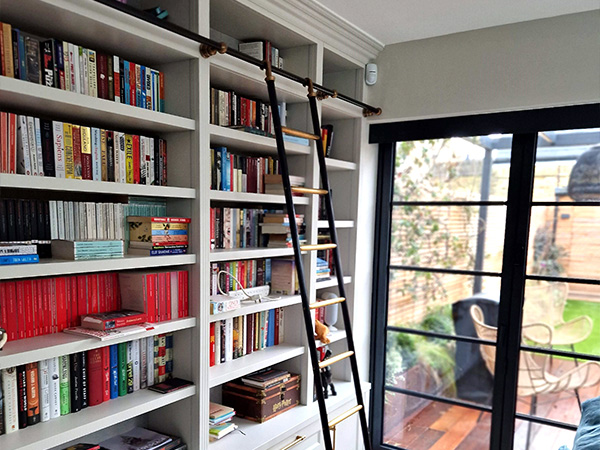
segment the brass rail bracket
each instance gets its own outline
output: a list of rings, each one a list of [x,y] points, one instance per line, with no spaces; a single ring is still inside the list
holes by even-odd
[[[378,107],[376,111],[369,110],[365,108],[364,110],[363,108],[363,117],[377,116],[381,115],[382,111],[382,109]]]
[[[317,91],[317,93],[316,95],[318,100],[324,100],[330,97],[333,98],[337,98],[338,94],[337,90],[333,90],[333,94],[331,95],[328,94],[322,91]]]
[[[305,86],[307,87],[308,93],[307,97],[314,97],[318,95],[315,92],[313,82],[311,78],[307,77],[305,80]]]
[[[227,44],[225,42],[221,42],[218,48],[205,44],[200,44],[200,53],[203,58],[210,58],[218,53],[223,54],[227,52],[228,48]]]

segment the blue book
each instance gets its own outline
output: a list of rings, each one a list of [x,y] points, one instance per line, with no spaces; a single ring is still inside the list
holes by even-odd
[[[116,398],[119,396],[118,373],[118,344],[110,345],[110,399]]]
[[[35,255],[18,255],[4,256],[0,256],[0,265],[13,265],[18,264],[39,263],[39,257],[36,253]]]
[[[226,147],[217,147],[217,151],[220,151],[221,157],[221,182],[223,191],[231,191],[230,169],[230,165],[229,156]]]
[[[147,108],[146,101],[147,101],[146,96],[146,70],[147,70],[145,66],[140,66],[141,89],[141,101],[139,106],[140,106],[145,109]]]
[[[283,138],[284,142],[296,143],[296,144],[308,146],[310,141],[306,138],[299,137],[285,134],[284,133]]]
[[[271,281],[271,259],[269,258],[268,257],[265,261],[265,284],[270,283]]]
[[[136,96],[136,106],[141,107],[142,100],[141,99],[141,66],[135,66],[140,67],[139,74],[140,72],[139,84],[138,82],[138,78],[137,76],[138,72],[137,68],[135,70],[135,76],[136,84],[135,88]]]
[[[26,67],[27,61],[26,57],[25,42],[24,36],[19,32],[18,41],[19,63],[20,66],[19,71],[19,76],[21,80],[27,80],[27,71]]]
[[[187,235],[188,231],[187,230],[179,229],[170,229],[168,230],[152,230],[152,235]]]
[[[179,249],[175,248],[177,249],[156,249],[150,250],[150,256],[169,255],[182,254],[186,254],[187,252],[187,248]]]
[[[124,61],[123,66],[124,64],[124,76],[123,74],[124,82],[124,96],[125,104],[130,105],[130,68],[129,63],[128,61]]]
[[[173,350],[173,334],[169,332],[166,336],[166,340],[165,349],[166,352],[165,371],[166,374],[173,374],[173,360],[172,356]]]
[[[268,311],[268,328],[267,343],[267,347],[269,347],[274,346],[275,324],[275,311],[276,310],[272,309]]]

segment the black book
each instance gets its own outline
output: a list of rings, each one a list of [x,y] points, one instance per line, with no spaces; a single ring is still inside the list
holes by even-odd
[[[41,84],[40,59],[40,54],[39,41],[31,36],[25,36],[26,67],[27,73],[27,80],[34,83]]]
[[[36,200],[32,200],[27,201],[27,205],[29,209],[29,226],[31,230],[30,239],[37,240],[41,239],[38,230],[38,218]]]
[[[14,74],[15,79],[21,79],[20,68],[21,68],[19,60],[19,49],[18,51],[19,35],[20,33],[18,29],[14,28],[12,30],[13,56]]]
[[[120,91],[120,102],[122,103],[126,103],[125,100],[125,92],[124,71],[124,62],[122,58],[119,58],[119,63]],[[126,94],[129,95],[129,93]]]
[[[23,241],[26,240],[26,234],[24,217],[23,210],[23,200],[18,200],[14,199],[15,211],[15,216],[16,234],[15,238],[19,241]]]
[[[107,55],[107,62],[108,94],[108,99],[112,101],[114,101],[114,59],[112,55]]]
[[[21,365],[17,367],[17,381],[18,403],[18,415],[19,429],[26,428],[28,423],[27,416],[28,411],[27,408],[27,382],[26,365]]]
[[[81,361],[81,353],[75,353],[70,355],[69,359],[70,361],[70,378],[71,400],[71,412],[77,412],[81,410],[82,406],[82,384]]]
[[[64,69],[64,62],[63,41],[55,39],[53,39],[54,55],[54,67],[55,87],[65,90]]]
[[[51,39],[41,42],[42,63],[43,69],[43,85],[50,87],[57,87],[56,82],[54,62],[55,59],[54,54],[54,48],[53,41],[54,40]]]
[[[8,214],[6,206],[6,200],[0,198],[0,242],[7,241],[8,239]],[[2,398],[0,395],[0,399]]]
[[[160,171],[161,167],[160,166],[160,145],[159,138],[155,137],[154,140],[154,175],[155,173],[154,185],[160,185],[161,172]]]
[[[221,331],[220,329],[221,335],[221,353],[220,357],[221,359],[221,363],[225,363],[226,345],[224,345],[226,342],[226,323],[225,319],[220,321]]]
[[[223,247],[222,224],[221,226],[222,220],[222,208],[218,207],[215,210],[214,230],[215,240],[215,248],[219,249]]]
[[[80,352],[81,370],[82,403],[81,405],[82,409],[89,406],[88,398],[88,388],[86,352]]]
[[[42,143],[42,148],[43,164],[44,176],[55,177],[55,167],[53,137],[52,121],[45,119],[40,120]]]
[[[41,218],[41,222],[38,222],[39,229],[43,230],[42,235],[42,240],[50,240],[51,238],[50,216],[49,211],[49,202],[47,201],[38,200],[38,213]]]
[[[16,219],[15,204],[15,200],[11,199],[5,199],[4,201],[6,206],[7,222],[8,241],[13,241],[17,240],[17,230]]]
[[[106,131],[106,136],[107,158],[107,181],[113,182],[115,181],[114,166],[114,153],[115,149],[113,136],[114,136],[112,131]]]
[[[192,381],[189,381],[177,378],[172,378],[165,381],[166,382],[158,383],[153,385],[148,388],[150,390],[161,393],[169,393],[187,386],[193,385]]]

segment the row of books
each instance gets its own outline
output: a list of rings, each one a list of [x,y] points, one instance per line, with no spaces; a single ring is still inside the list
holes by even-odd
[[[173,346],[172,333],[155,336],[48,359],[15,367],[2,369],[2,391],[4,398],[4,406],[1,410],[4,417],[0,422],[0,426],[4,426],[3,432],[9,433],[90,407],[146,388],[171,377],[173,369]]]
[[[277,158],[271,157],[257,157],[234,154],[228,151],[226,147],[215,147],[211,152],[211,190],[238,192],[265,193],[266,180],[265,175],[280,173],[279,162]]]
[[[129,226],[129,236],[130,240],[128,253],[152,256],[187,253],[188,243],[188,226],[191,220],[190,218],[174,217],[155,217],[129,216],[127,219]]]
[[[270,284],[271,278],[271,264],[272,260],[269,257],[264,259],[243,260],[227,262],[215,262],[211,264],[210,287],[210,295],[216,295],[220,294],[218,286],[219,284],[222,291],[226,293],[240,288],[234,279],[234,277],[238,280],[243,288],[248,288]],[[226,274],[219,276],[220,271],[226,272]]]
[[[0,59],[2,63],[2,75],[77,93],[156,111],[165,112],[165,103],[164,74],[152,68],[125,60],[115,55],[111,55],[64,41],[53,39],[40,38],[12,27],[9,23],[1,23]]]
[[[284,63],[284,59],[280,55],[279,49],[273,46],[271,42],[267,40],[259,40],[253,41],[239,43],[238,46],[239,51],[248,55],[260,61],[269,61],[272,65],[272,67],[283,69]]]
[[[235,91],[231,90],[226,91],[215,88],[211,88],[211,96],[210,123],[221,126],[234,127],[250,132],[267,136],[272,136],[274,132],[271,109],[268,103],[255,99],[251,99],[238,95]]]
[[[283,343],[284,335],[284,308],[276,308],[269,310],[217,321],[210,324],[210,366],[218,365],[244,356],[253,352],[257,351]]]
[[[0,112],[0,173],[17,173],[27,175],[115,182],[134,184],[167,185],[167,142],[157,137],[150,137],[28,116],[4,112]]]
[[[268,236],[268,240],[267,247],[272,248],[292,248],[292,242],[289,216],[281,210],[277,212],[273,212],[265,213],[261,226],[261,231],[264,236]],[[305,231],[304,214],[296,214],[295,221],[299,235],[299,240],[301,244],[306,242],[304,236]]]
[[[121,203],[109,203],[79,202],[55,200],[49,200],[50,239],[59,239],[72,241],[93,240],[123,240],[125,236],[125,205]]]

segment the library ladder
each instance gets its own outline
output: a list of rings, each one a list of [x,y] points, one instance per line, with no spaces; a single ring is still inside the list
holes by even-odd
[[[282,127],[279,111],[274,76],[272,75],[270,63],[265,62],[266,79],[278,153],[293,246],[307,339],[312,366],[325,448],[327,450],[335,450],[336,425],[358,412],[365,449],[372,450],[369,434],[366,415],[359,376],[351,326],[344,285],[344,279],[340,255],[331,194],[321,136],[321,129],[317,106],[317,100],[312,81],[307,78],[308,96],[314,133],[309,133]],[[323,250],[333,250],[335,274],[338,282],[339,297],[310,304],[306,284],[301,252]],[[311,245],[300,245],[293,197],[294,193],[322,196],[326,206],[331,243]],[[329,421],[326,407],[320,373],[323,368],[349,358],[356,397],[356,406]],[[330,305],[340,303],[346,333],[347,351],[322,361],[319,360],[315,341],[311,310]],[[284,133],[314,141],[320,169],[321,188],[297,187],[291,186],[283,135]],[[333,441],[330,432],[333,431]]]

